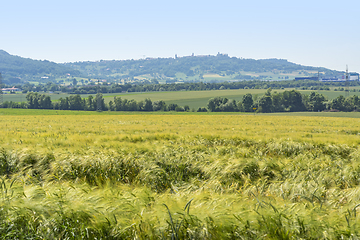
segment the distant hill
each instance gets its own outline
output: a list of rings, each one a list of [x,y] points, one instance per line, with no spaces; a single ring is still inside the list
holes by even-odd
[[[230,57],[226,54],[219,54],[215,56],[210,55],[202,56],[190,56],[178,58],[151,58],[136,60],[103,60],[95,62],[81,62],[67,63],[64,65],[80,71],[85,74],[94,78],[115,79],[171,79],[188,81],[195,80],[203,80],[207,78],[221,80],[261,79],[268,78],[275,75],[279,79],[283,79],[281,76],[293,76],[297,75],[302,76],[313,75],[317,75],[318,71],[323,75],[332,75],[339,72],[323,68],[319,68],[295,64],[283,59],[269,59],[259,60]]]
[[[295,64],[283,59],[267,59],[259,60],[230,57],[226,54],[198,56],[192,56],[169,58],[149,58],[137,60],[107,60],[78,62],[59,64],[45,60],[35,60],[12,55],[0,49],[0,71],[6,83],[10,84],[31,81],[43,82],[54,81],[70,77],[81,77],[97,79],[105,79],[109,81],[143,82],[155,80],[160,82],[215,81],[234,81],[251,79],[270,80],[278,80],[293,79],[297,76],[313,76],[319,74],[329,76],[339,74],[339,72],[324,68],[320,68]]]
[[[27,58],[23,58],[18,56],[11,55],[5,51],[0,50],[0,71],[2,74],[4,81],[8,83],[15,83],[27,81],[37,81],[42,80],[46,81],[53,80],[59,77],[69,75],[78,76],[82,74],[78,71],[73,69],[66,66],[45,60],[35,60]]]

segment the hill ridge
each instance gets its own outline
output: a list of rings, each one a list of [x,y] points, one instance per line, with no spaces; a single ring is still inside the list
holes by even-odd
[[[75,76],[79,76],[82,74],[78,71],[63,65],[53,62],[46,60],[35,60],[30,58],[26,58],[14,55],[12,55],[5,51],[0,49],[0,71],[5,81],[9,83],[16,83],[26,81],[37,81],[42,78],[48,81],[50,80],[54,81],[57,77],[63,77],[69,74]]]
[[[287,79],[292,76],[299,75],[313,75],[319,71],[324,75],[329,75],[338,74],[341,72],[320,67],[305,66],[290,62],[286,59],[271,58],[267,59],[258,59],[231,57],[226,54],[191,56],[160,58],[150,58],[142,59],[86,61],[63,63],[57,63],[46,60],[35,60],[18,56],[12,55],[5,51],[0,49],[0,69],[5,81],[11,83],[31,81],[55,81],[62,78],[73,77],[80,77],[100,79],[104,79],[110,81],[116,81],[120,80],[133,82],[156,79],[164,82],[211,81],[219,81],[259,79],[271,80],[275,76],[279,77],[275,80]]]

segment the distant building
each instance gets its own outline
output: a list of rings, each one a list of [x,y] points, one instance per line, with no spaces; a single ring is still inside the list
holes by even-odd
[[[359,73],[349,73],[349,80],[352,81],[359,81]]]
[[[346,75],[340,75],[342,76],[332,77],[326,77],[318,79],[323,82],[345,82],[346,80]],[[349,77],[348,81],[359,81],[359,74],[357,73],[349,73]]]
[[[295,80],[315,80],[316,81],[320,79],[317,77],[295,77]]]
[[[295,80],[312,80],[316,81],[318,80],[322,82],[345,82],[346,80],[346,76],[344,73],[343,75],[335,76],[317,77],[295,77]],[[359,74],[357,73],[349,73],[349,77],[348,81],[359,81]]]
[[[0,90],[4,93],[16,92],[23,91],[19,88],[11,87],[13,88],[3,88]]]

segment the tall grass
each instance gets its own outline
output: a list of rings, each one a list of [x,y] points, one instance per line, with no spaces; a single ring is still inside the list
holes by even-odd
[[[230,116],[224,117],[212,116],[196,119],[185,116],[154,116],[147,118],[101,116],[77,119],[76,125],[73,117],[65,116],[61,118],[33,117],[29,119],[5,117],[3,123],[0,156],[0,237],[6,239],[237,239],[290,239],[327,238],[331,239],[359,237],[360,169],[360,151],[356,143],[356,135],[349,135],[343,130],[348,123],[354,131],[358,128],[354,120],[337,122],[321,118],[321,126],[317,118],[283,119],[272,117],[259,119],[253,116],[239,117]],[[310,131],[314,134],[316,128],[317,140],[305,137]],[[281,131],[282,137],[276,138],[276,130]],[[275,127],[275,120],[284,125]],[[260,135],[268,132],[270,137]],[[336,136],[333,140],[326,138]]]

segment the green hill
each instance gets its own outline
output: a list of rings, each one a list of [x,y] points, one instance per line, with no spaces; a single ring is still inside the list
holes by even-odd
[[[82,62],[66,63],[65,66],[71,67],[84,73],[85,74],[94,78],[101,78],[111,80],[121,79],[134,81],[155,79],[169,82],[204,81],[220,81],[256,79],[270,79],[275,80],[292,79],[296,76],[317,76],[318,72],[322,75],[330,75],[337,74],[338,72],[324,68],[305,66],[289,62],[283,59],[267,59],[259,60],[230,57],[226,54],[219,54],[215,56],[210,55],[202,56],[190,56],[177,58],[151,58],[136,60],[103,60],[95,62]]]
[[[339,72],[324,68],[320,68],[295,64],[283,59],[265,59],[259,60],[230,57],[226,54],[209,55],[201,56],[190,56],[170,58],[150,58],[135,60],[109,60],[78,62],[59,64],[45,60],[35,60],[12,55],[0,49],[0,70],[6,83],[10,84],[30,81],[43,82],[63,80],[69,77],[82,77],[127,83],[136,82],[158,82],[162,83],[185,82],[195,82],[199,81],[206,82],[233,81],[257,79],[262,80],[280,80],[293,79],[298,76],[315,76],[319,73],[323,76],[330,76],[338,74]]]
[[[72,76],[79,76],[81,73],[78,71],[63,65],[52,62],[45,60],[35,60],[12,55],[6,52],[7,51],[0,50],[0,71],[4,79],[4,82],[11,83],[18,83],[28,81],[44,81],[55,80],[55,78],[68,76],[69,73]]]

